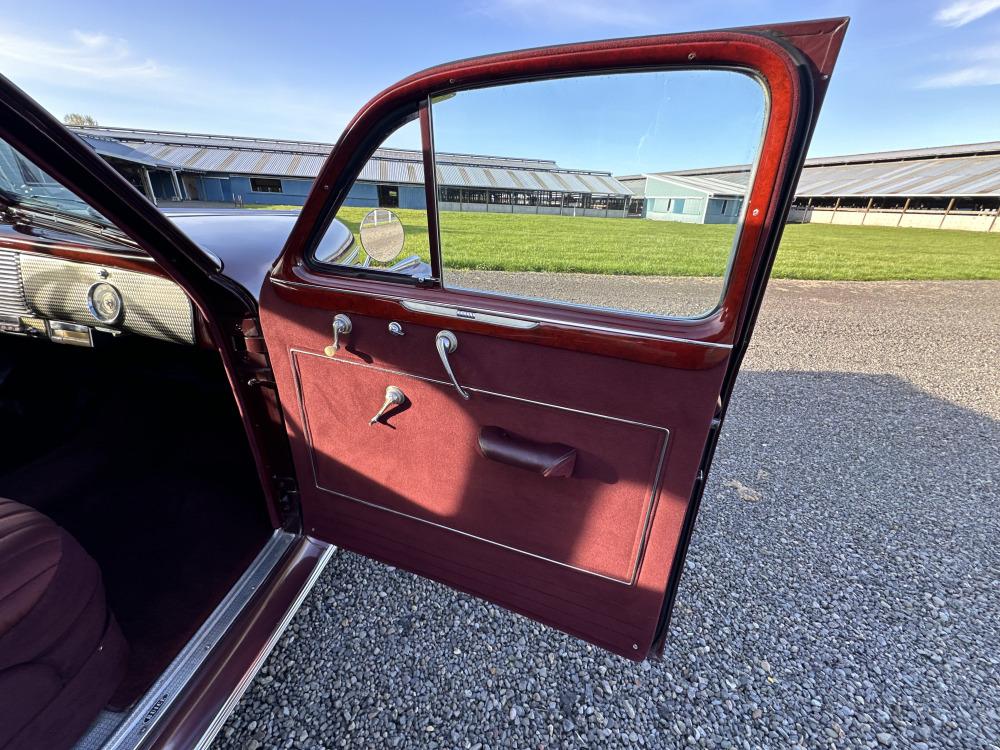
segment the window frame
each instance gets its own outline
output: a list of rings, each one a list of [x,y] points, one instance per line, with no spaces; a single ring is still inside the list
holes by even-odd
[[[805,140],[793,134],[812,118],[826,91],[824,74],[816,87],[806,71],[825,68],[825,61],[754,28],[705,34],[663,35],[633,41],[619,50],[615,43],[585,43],[557,57],[544,48],[445,65],[415,74],[378,94],[352,120],[323,167],[273,269],[272,278],[291,285],[303,285],[400,300],[446,299],[453,307],[552,323],[577,330],[597,329],[642,338],[689,340],[731,346],[752,327],[757,289],[764,285],[788,208],[777,201],[792,189],[788,183],[804,153]],[[532,81],[648,70],[735,70],[757,79],[765,94],[764,132],[742,211],[736,251],[731,256],[719,307],[701,318],[674,318],[603,308],[582,309],[571,304],[454,289],[444,298],[439,276],[422,278],[318,262],[312,255],[368,159],[388,136],[412,120],[431,102],[448,98],[457,91]],[[843,24],[834,28],[831,22],[817,22],[816,36],[828,35],[833,49]],[[431,244],[431,260],[439,261],[438,246]],[[429,221],[436,220],[436,201],[432,200]],[[426,157],[431,133],[424,131]]]
[[[316,258],[315,253],[322,244],[322,240],[329,228],[329,223],[323,227],[316,247],[310,249],[303,259],[305,266],[314,271],[334,277],[387,282],[392,284],[423,288],[440,288],[439,241],[436,227],[437,199],[432,190],[436,190],[437,182],[433,175],[431,180],[427,179],[431,148],[427,140],[430,136],[429,113],[429,97],[414,103],[413,107],[398,112],[394,122],[371,148],[365,150],[363,159],[344,194],[344,200],[328,215],[331,224],[345,206],[347,196],[358,182],[365,165],[385,142],[403,128],[416,120],[419,124],[421,143],[421,158],[424,169],[424,188],[426,205],[435,207],[426,209],[431,271],[431,276],[417,276],[384,268],[330,263]],[[400,183],[371,183],[379,186],[390,185],[400,191]]]
[[[419,122],[426,206],[431,276],[421,277],[379,268],[333,264],[315,259],[315,247],[308,251],[304,259],[306,267],[323,274],[435,289],[471,295],[484,305],[476,311],[488,313],[511,304],[544,305],[557,314],[561,308],[568,316],[582,311],[620,318],[633,319],[637,325],[644,320],[654,323],[697,323],[715,317],[724,306],[741,243],[746,214],[772,119],[772,94],[766,77],[761,71],[746,65],[715,65],[653,66],[643,68],[609,69],[574,72],[537,78],[516,78],[482,84],[453,86],[414,102],[413,109],[404,112],[368,151],[344,195],[357,183],[364,165],[385,142],[401,128],[415,120]],[[669,315],[558,300],[448,285],[445,279],[439,225],[439,186],[437,177],[433,122],[433,105],[450,99],[462,92],[566,79],[663,72],[731,72],[746,76],[756,82],[761,91],[762,103],[761,131],[749,173],[747,192],[742,201],[715,305],[695,315]],[[560,198],[560,208],[568,208],[568,197],[575,196],[582,211],[585,196],[567,191],[549,191],[550,201]],[[463,195],[471,191],[482,193],[487,205],[492,205],[490,188],[461,188]],[[343,207],[342,203],[330,213],[331,222]]]

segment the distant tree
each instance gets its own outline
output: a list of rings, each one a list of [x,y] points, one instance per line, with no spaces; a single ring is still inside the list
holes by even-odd
[[[64,116],[63,121],[66,125],[83,126],[97,126],[98,122],[92,116],[75,113],[69,113]]]

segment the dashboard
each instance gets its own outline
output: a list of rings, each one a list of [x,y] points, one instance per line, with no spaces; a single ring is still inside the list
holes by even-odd
[[[150,260],[148,271],[123,268],[110,253],[94,253],[94,262],[14,249],[0,245],[0,332],[49,338],[58,343],[92,346],[97,338],[128,333],[184,344],[196,343],[195,314],[189,298],[179,286],[163,276]],[[134,259],[131,264],[141,266],[146,259]]]
[[[103,337],[132,334],[183,344],[210,345],[201,319],[183,289],[171,280],[150,256],[79,236],[0,223],[0,333],[45,337],[59,343],[92,346]],[[161,209],[163,213],[219,266],[223,274],[256,298],[296,219],[298,212],[267,210],[209,209]],[[335,220],[324,236],[320,257],[334,257],[348,250],[355,240],[349,228]]]

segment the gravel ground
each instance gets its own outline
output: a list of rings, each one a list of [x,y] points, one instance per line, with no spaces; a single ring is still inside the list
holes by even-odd
[[[682,580],[664,660],[635,665],[439,585],[343,552],[334,559],[217,740],[218,748],[309,747],[545,748],[550,747],[1000,747],[1000,313],[1000,282],[856,283],[773,281],[722,437]]]
[[[635,311],[677,316],[689,316],[700,315],[716,307],[722,294],[722,277],[692,277],[616,276],[576,273],[500,272],[445,270],[446,283],[451,286],[485,290],[546,299],[554,299],[574,303],[629,309]]]

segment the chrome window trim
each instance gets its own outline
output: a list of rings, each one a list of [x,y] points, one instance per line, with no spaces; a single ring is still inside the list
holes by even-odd
[[[401,371],[340,359],[333,359],[322,353],[291,347],[289,351],[293,374],[299,411],[308,448],[315,489],[359,504],[406,518],[571,570],[627,586],[633,586],[638,579],[648,539],[653,513],[657,504],[671,431],[666,427],[511,395],[465,385],[467,391],[609,420],[653,430],[661,433],[662,442],[656,462],[640,533],[638,546],[635,555],[631,574],[627,580],[601,573],[515,547],[443,524],[400,511],[325,487],[319,481],[312,434],[305,408],[302,384],[296,355],[310,356],[335,363],[359,367],[384,373],[406,377],[451,388],[450,382]]]
[[[703,341],[619,327],[579,322],[544,316],[530,316],[516,313],[498,312],[485,308],[463,305],[436,305],[446,309],[465,310],[493,318],[524,321],[533,323],[532,327],[545,323],[617,335],[624,335],[656,340],[699,345],[712,348],[732,349],[732,345],[724,343]],[[423,310],[416,306],[425,304],[402,298],[399,303],[408,309],[436,314],[448,314]],[[598,312],[619,312],[606,308],[588,307],[580,305],[581,309]],[[549,304],[549,301],[536,299],[511,297],[509,299],[520,299]],[[506,324],[510,327],[528,328],[528,326]],[[477,290],[461,290],[478,293]],[[448,315],[448,317],[462,317],[458,315]],[[496,322],[483,319],[482,322]],[[493,293],[481,293],[487,295]]]
[[[422,302],[408,299],[403,299],[400,304],[405,308],[412,311],[450,318],[472,320],[484,323],[528,330],[538,327],[539,321],[511,315],[490,313],[465,307]]]
[[[720,342],[706,341],[621,327],[597,324],[584,323],[551,316],[536,316],[497,310],[483,307],[464,305],[443,305],[443,307],[466,310],[485,315],[527,321],[538,324],[545,323],[615,335],[623,335],[652,340],[663,341],[729,350],[733,348],[732,344]],[[434,304],[390,293],[338,288],[328,288],[338,293],[393,301],[406,308],[407,301],[411,304]],[[325,290],[325,286],[303,282],[296,282],[269,278],[270,283],[276,286],[289,289]],[[603,313],[620,314],[620,312],[604,308],[588,308],[594,311]],[[551,304],[541,299],[542,303]]]

